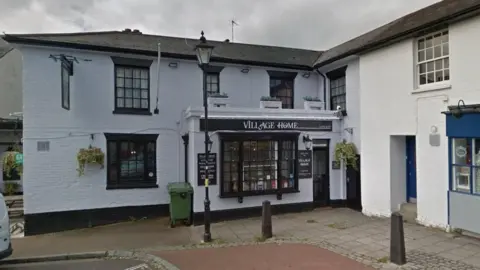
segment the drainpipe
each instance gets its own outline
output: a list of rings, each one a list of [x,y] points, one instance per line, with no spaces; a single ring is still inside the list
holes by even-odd
[[[327,97],[326,92],[327,91],[326,86],[326,76],[323,74],[317,69],[314,70],[319,74],[319,75],[323,77],[323,97],[324,105],[324,109],[325,111],[327,106],[326,97]]]

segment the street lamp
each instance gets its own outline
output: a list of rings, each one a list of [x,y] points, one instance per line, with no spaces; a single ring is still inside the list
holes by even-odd
[[[203,94],[204,116],[205,145],[205,158],[206,162],[205,173],[205,184],[204,182],[205,189],[204,212],[204,224],[205,228],[204,235],[204,242],[211,242],[210,221],[210,211],[209,188],[209,182],[208,178],[209,174],[208,165],[208,161],[209,153],[211,142],[209,138],[208,127],[208,102],[206,78],[207,74],[206,69],[210,61],[210,58],[214,47],[208,44],[203,32],[202,30],[199,44],[195,47],[198,63],[203,72]]]

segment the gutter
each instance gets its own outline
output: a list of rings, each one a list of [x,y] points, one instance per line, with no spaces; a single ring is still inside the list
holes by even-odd
[[[97,45],[76,43],[57,41],[32,39],[19,37],[20,36],[5,35],[3,39],[10,43],[41,46],[58,47],[97,51],[106,52],[136,54],[158,57],[158,51],[142,50],[127,48],[113,47],[101,45]],[[256,61],[234,59],[211,56],[211,62],[214,62],[228,64],[233,64],[257,66],[289,69],[307,71],[311,71],[314,69],[309,65],[286,64]],[[192,60],[196,61],[197,59],[196,55],[192,54],[186,54],[162,52],[162,56],[166,58],[188,60]]]
[[[324,107],[325,111],[327,107],[327,103],[326,101],[327,97],[326,92],[327,91],[326,86],[326,76],[317,69],[314,70],[317,72],[322,78],[323,76],[323,95]]]

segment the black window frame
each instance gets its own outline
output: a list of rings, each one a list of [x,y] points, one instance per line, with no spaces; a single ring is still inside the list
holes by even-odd
[[[206,83],[207,95],[212,95],[219,94],[220,92],[220,73],[216,72],[206,72]],[[216,84],[217,90],[212,92],[211,87]],[[215,83],[211,81],[212,77],[215,77],[216,79],[216,83]]]
[[[273,134],[269,133],[241,134],[233,134],[219,133],[220,145],[220,198],[227,198],[251,196],[257,196],[273,194],[281,195],[282,194],[299,192],[298,163],[298,143],[299,133]],[[277,142],[278,147],[276,151],[278,154],[276,167],[277,173],[276,185],[277,189],[252,190],[246,191],[243,190],[243,163],[245,159],[243,151],[241,147],[245,141],[273,141]],[[237,165],[238,171],[236,172],[237,176],[237,192],[231,191],[229,192],[225,191],[225,184],[231,181],[226,181],[225,174],[227,172],[225,166],[225,144],[229,142],[237,142],[240,147],[238,157]],[[293,142],[293,147],[292,152],[293,156],[294,180],[293,187],[283,188],[280,181],[282,168],[281,164],[283,156],[283,142]]]
[[[64,56],[62,55],[60,59],[61,59],[61,104],[62,108],[66,110],[70,110],[71,91],[71,84],[70,77],[73,76],[73,61],[68,59]]]
[[[347,116],[347,110],[346,105],[347,107],[346,80],[346,72],[347,66],[344,66],[344,67],[331,71],[326,74],[329,79],[329,96],[330,110],[331,110],[337,111],[337,107],[339,104],[342,108],[341,112],[342,112],[343,116]],[[343,85],[332,87],[332,81],[338,81],[340,80],[343,79]],[[337,93],[334,95],[332,94],[334,89],[341,89],[339,88],[343,88],[343,92],[341,93]],[[345,101],[341,103],[333,101],[338,98],[343,97]]]
[[[294,72],[276,71],[268,70],[267,72],[269,75],[269,97],[275,97],[279,98],[282,102],[282,109],[293,109],[295,106],[295,79],[298,73]],[[278,89],[273,89],[272,85],[272,81],[280,81],[280,85],[285,84],[283,85],[291,84],[291,89],[288,90],[292,91],[290,95],[284,95],[280,96],[273,91],[278,91]],[[290,100],[290,103],[285,103],[284,100],[285,98]]]
[[[106,166],[107,172],[106,189],[124,189],[147,188],[158,188],[157,179],[158,181],[157,168],[157,141],[159,134],[127,134],[105,133],[106,141]],[[131,143],[143,144],[143,161],[144,175],[142,179],[127,178],[122,178],[120,173],[121,169],[121,151],[120,153],[121,144],[126,142]],[[148,161],[149,161],[147,148],[149,143],[153,143],[154,145],[153,158],[149,159],[153,160],[153,176],[149,176],[148,173]],[[112,179],[111,172],[111,167],[113,162],[117,163],[116,173],[117,177],[116,179]],[[111,154],[111,146],[115,148],[115,153]],[[114,162],[112,159],[112,154],[115,158]]]
[[[117,57],[112,56],[111,58],[114,64],[113,72],[114,86],[114,114],[127,114],[148,115],[152,115],[151,111],[151,81],[150,68],[153,61],[144,59],[133,59],[129,58]],[[125,106],[121,107],[118,106],[118,99],[123,99],[125,105],[126,98],[126,90],[125,81],[123,82],[123,86],[117,86],[117,80],[122,78],[125,80],[125,77],[117,78],[117,72],[119,68],[133,69],[132,74],[132,88],[128,88],[132,90],[132,107],[130,108]],[[141,88],[143,87],[138,88],[134,87],[134,79],[140,80],[140,84],[145,79],[141,77],[142,71],[146,71],[148,83],[147,84],[147,89]],[[140,101],[140,108],[134,108],[134,99],[139,99]],[[118,96],[118,88],[123,88],[124,92],[122,97]],[[148,104],[146,108],[142,108],[142,100],[147,100]],[[140,70],[140,78],[135,78],[135,70]],[[139,97],[135,98],[134,95],[135,90],[140,91]],[[142,91],[147,90],[147,97],[142,97]]]

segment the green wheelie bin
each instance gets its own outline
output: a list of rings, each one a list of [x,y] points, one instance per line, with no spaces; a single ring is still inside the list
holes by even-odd
[[[176,182],[174,183],[170,183],[166,186],[170,195],[170,204],[169,208],[170,212],[170,227],[175,227],[178,221],[183,221],[187,225],[191,225],[191,202],[193,190],[192,186],[188,183],[180,182]]]

